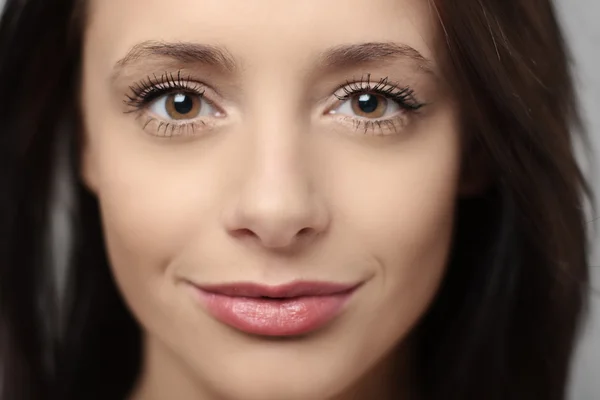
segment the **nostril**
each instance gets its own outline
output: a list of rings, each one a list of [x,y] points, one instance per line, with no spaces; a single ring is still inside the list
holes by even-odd
[[[241,229],[238,229],[231,232],[232,235],[237,238],[242,238],[255,237],[257,236],[252,230],[245,228]]]
[[[302,229],[296,234],[299,236],[305,236],[310,234],[313,230],[314,229],[310,228],[307,227]]]

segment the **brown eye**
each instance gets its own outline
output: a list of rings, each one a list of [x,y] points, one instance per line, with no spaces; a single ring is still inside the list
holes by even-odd
[[[194,119],[199,116],[202,110],[201,98],[200,96],[187,93],[174,93],[166,96],[164,105],[166,113],[171,119],[178,120]]]
[[[360,117],[371,118],[375,119],[383,117],[388,109],[388,101],[384,96],[368,93],[364,93],[362,94],[353,96],[351,99],[351,107],[353,112]]]

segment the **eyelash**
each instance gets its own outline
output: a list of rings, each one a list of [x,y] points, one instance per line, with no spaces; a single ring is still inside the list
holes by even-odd
[[[404,121],[413,114],[417,112],[427,104],[417,101],[414,91],[408,86],[402,86],[396,83],[390,83],[387,77],[379,80],[376,84],[370,81],[371,75],[367,74],[357,81],[346,81],[345,85],[341,86],[335,92],[342,90],[344,94],[334,94],[338,101],[344,102],[359,94],[372,94],[381,96],[396,103],[403,112],[399,117],[380,119],[371,119],[356,117],[344,116],[345,121],[351,121],[356,130],[363,128],[365,135],[370,130],[377,136],[376,130],[382,132],[388,129],[396,132],[398,128],[396,124],[400,120]],[[127,113],[139,112],[143,111],[155,100],[165,95],[176,92],[180,92],[199,97],[214,107],[216,106],[204,96],[205,91],[201,85],[192,80],[190,76],[182,77],[180,70],[176,76],[171,73],[165,73],[160,76],[154,75],[129,87],[130,93],[126,94],[125,104],[131,108]],[[180,134],[193,135],[198,127],[205,126],[206,122],[201,120],[180,122],[164,121],[157,118],[140,113],[138,117],[146,116],[147,119],[143,126],[144,130],[151,122],[158,122],[156,135],[161,136],[159,131],[164,130],[164,137],[172,137]]]
[[[406,117],[416,113],[427,104],[417,101],[414,90],[407,86],[404,87],[397,83],[390,83],[388,78],[382,78],[376,83],[371,82],[371,74],[367,74],[365,78],[363,75],[359,81],[346,81],[346,84],[337,90],[343,90],[344,95],[334,95],[340,102],[347,101],[356,95],[368,93],[381,96],[396,103],[407,115],[400,116],[400,119],[406,119]],[[398,118],[391,118],[376,120],[370,119],[350,117],[356,130],[363,128],[365,135],[370,130],[374,133],[376,129],[383,132],[386,128],[397,132],[397,126]]]

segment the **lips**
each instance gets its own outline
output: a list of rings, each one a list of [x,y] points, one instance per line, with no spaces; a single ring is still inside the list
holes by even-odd
[[[193,285],[198,295],[200,302],[213,317],[222,323],[240,331],[251,334],[265,336],[289,336],[306,335],[323,327],[334,320],[343,310],[346,303],[361,284],[342,284],[326,282],[306,282],[302,281],[278,286],[269,286],[245,282],[217,285]]]

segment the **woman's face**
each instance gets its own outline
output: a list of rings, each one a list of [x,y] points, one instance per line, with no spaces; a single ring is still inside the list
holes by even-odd
[[[440,283],[451,246],[454,204],[459,190],[460,140],[456,108],[440,74],[440,58],[436,55],[437,17],[426,0],[304,0],[300,1],[236,0],[91,0],[85,40],[82,93],[85,142],[81,175],[99,200],[111,268],[125,300],[146,334],[144,373],[138,389],[146,398],[275,400],[333,398],[368,386],[370,371],[384,371],[384,357],[396,351],[428,307]]]

